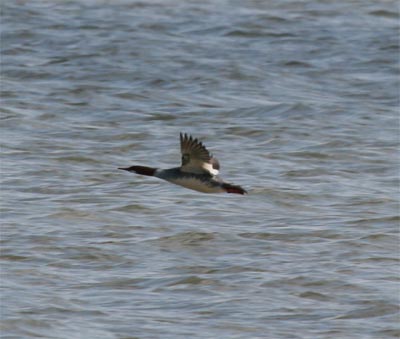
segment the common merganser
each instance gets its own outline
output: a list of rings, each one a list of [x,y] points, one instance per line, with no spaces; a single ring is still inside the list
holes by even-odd
[[[133,166],[119,169],[137,173],[143,175],[156,177],[187,188],[205,193],[219,193],[223,192],[241,194],[247,194],[246,190],[239,186],[224,182],[218,175],[220,167],[218,160],[212,156],[203,144],[199,141],[186,134],[180,133],[180,141],[182,160],[182,166],[168,169],[161,169],[142,166]]]

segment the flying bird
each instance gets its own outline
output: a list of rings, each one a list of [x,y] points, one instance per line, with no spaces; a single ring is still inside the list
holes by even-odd
[[[210,153],[200,141],[186,134],[181,133],[180,137],[181,157],[182,161],[181,166],[168,169],[161,169],[143,166],[133,166],[119,169],[147,176],[153,176],[190,189],[205,193],[219,193],[223,192],[241,194],[247,194],[247,191],[240,186],[225,182],[218,176],[220,166],[218,160],[210,154]]]

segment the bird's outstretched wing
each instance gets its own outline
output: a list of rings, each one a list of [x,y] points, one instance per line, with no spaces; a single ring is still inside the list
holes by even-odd
[[[185,172],[192,173],[197,173],[202,174],[207,173],[214,176],[218,174],[220,168],[219,163],[217,159],[213,157],[203,144],[199,141],[186,134],[180,133],[180,139],[182,159],[181,170]]]

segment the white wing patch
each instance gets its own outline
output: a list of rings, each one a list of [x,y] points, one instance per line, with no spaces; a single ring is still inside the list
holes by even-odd
[[[202,168],[209,172],[210,173],[215,176],[218,175],[219,171],[219,170],[214,168],[213,165],[214,164],[207,163],[203,163],[203,164]]]

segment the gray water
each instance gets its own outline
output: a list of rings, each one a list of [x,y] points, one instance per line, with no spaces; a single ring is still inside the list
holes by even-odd
[[[255,1],[3,1],[1,5],[1,110],[2,114],[1,209],[1,338],[130,338],[399,338],[399,147],[399,22],[397,1],[305,1],[297,0]],[[222,164],[222,177],[249,190],[248,196],[229,194],[203,194],[158,180],[117,170],[120,166],[143,165],[166,168],[180,164],[179,132],[188,132],[201,139]]]

